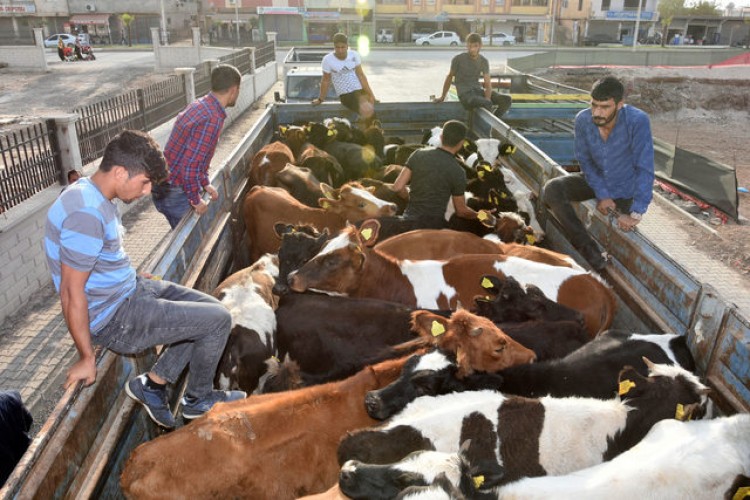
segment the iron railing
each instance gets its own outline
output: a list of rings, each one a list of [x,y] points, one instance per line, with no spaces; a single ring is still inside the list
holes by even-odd
[[[59,148],[56,139],[54,120],[36,122],[0,136],[0,214],[28,199],[35,194],[59,182],[62,177]]]
[[[275,60],[275,42],[267,42],[257,45],[255,48],[255,68],[261,67]]]

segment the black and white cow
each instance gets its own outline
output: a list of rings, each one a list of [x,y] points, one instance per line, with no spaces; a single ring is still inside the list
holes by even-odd
[[[695,371],[695,365],[683,336],[671,334],[641,334],[609,330],[562,359],[517,366],[494,373],[476,373],[461,380],[455,378],[456,368],[454,362],[437,351],[408,361],[399,379],[387,387],[367,394],[366,405],[369,415],[377,419],[385,419],[396,413],[418,396],[444,394],[451,391],[485,389],[499,390],[505,393],[533,397],[539,397],[547,394],[558,397],[577,396],[609,399],[617,390],[616,380],[617,374],[622,367],[628,365],[632,366],[642,374],[647,374],[647,367],[641,358],[646,357],[657,363],[667,363],[681,366],[689,371]]]
[[[529,500],[556,498],[574,498],[578,500],[598,500],[604,498],[612,500],[651,499],[679,499],[706,500],[747,498],[750,472],[750,414],[740,414],[729,417],[685,422],[666,420],[658,422],[637,446],[607,462],[565,475],[528,478],[497,488],[484,495],[468,489],[467,497],[480,499]]]
[[[434,397],[419,397],[397,415],[377,428],[357,431],[342,439],[338,451],[339,463],[353,460],[376,464],[389,463],[420,449],[456,453],[468,438],[485,446],[485,459],[496,457],[498,466],[503,469],[502,484],[528,477],[565,474],[610,460],[636,445],[659,420],[670,419],[684,420],[702,418],[707,411],[708,389],[695,375],[678,366],[652,363],[644,358],[650,372],[646,378],[629,366],[622,369],[617,380],[619,391],[615,398],[606,400],[580,397],[557,398],[549,396],[536,399],[507,395],[494,391],[461,392]],[[340,482],[343,493],[348,494],[344,484]]]

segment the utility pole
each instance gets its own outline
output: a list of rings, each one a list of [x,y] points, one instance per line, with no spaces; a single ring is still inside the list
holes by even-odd
[[[234,4],[235,14],[236,37],[237,41],[237,46],[239,47],[241,45],[240,40],[240,36],[239,13],[239,1],[241,0],[230,0],[230,2]]]
[[[640,20],[641,16],[642,4],[644,0],[638,0],[637,15],[635,25],[635,30],[633,38],[632,51],[635,51],[638,42],[639,30]]]
[[[161,42],[163,46],[168,44],[167,32],[166,27],[166,20],[165,11],[164,0],[160,0],[161,15],[160,22],[160,26]]]

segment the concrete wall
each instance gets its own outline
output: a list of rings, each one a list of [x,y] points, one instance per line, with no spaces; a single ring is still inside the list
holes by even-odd
[[[0,53],[0,63],[7,63],[9,67],[34,69],[42,71],[46,71],[48,67],[45,54],[45,48],[43,44],[43,32],[42,28],[34,28],[35,45],[31,46],[5,46]]]
[[[703,66],[720,62],[744,52],[740,49],[714,48],[704,47],[694,48],[681,46],[673,49],[649,48],[639,47],[634,51],[630,48],[617,49],[613,48],[601,49],[554,49],[544,52],[522,57],[508,58],[507,66],[522,72],[530,71],[534,69],[558,66],[586,66],[609,65],[638,66]]]
[[[32,295],[43,287],[51,285],[51,280],[47,266],[43,245],[44,230],[47,211],[64,187],[56,184],[28,200],[0,215],[0,260],[3,264],[0,268],[0,324],[26,304]],[[235,107],[229,108],[225,127],[247,110],[258,98],[266,93],[277,80],[277,64],[273,62],[257,70],[256,74],[243,76],[240,96]],[[150,132],[161,146],[165,145],[173,124],[173,120]],[[81,169],[86,176],[91,175],[98,166],[98,161],[82,167],[80,163],[80,152],[74,151],[71,156],[78,155],[77,165],[74,160],[70,167]],[[121,215],[134,206],[118,203]]]

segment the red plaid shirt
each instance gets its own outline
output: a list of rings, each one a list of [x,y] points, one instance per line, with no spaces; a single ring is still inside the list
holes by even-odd
[[[164,150],[164,154],[170,171],[168,181],[174,185],[181,185],[187,196],[190,203],[194,205],[200,202],[200,190],[209,184],[208,171],[227,114],[213,93],[209,94],[195,101],[178,115]]]

